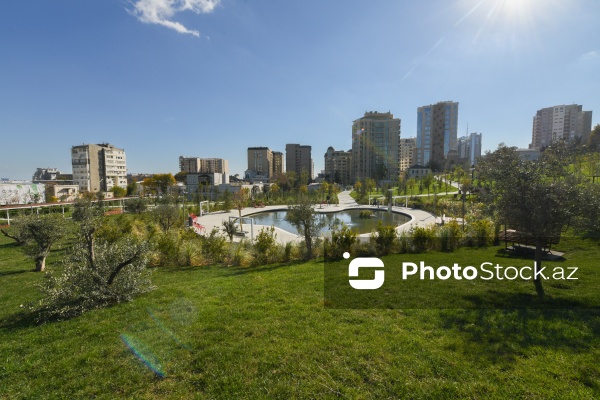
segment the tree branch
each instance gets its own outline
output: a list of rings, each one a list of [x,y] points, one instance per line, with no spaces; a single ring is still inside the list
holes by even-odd
[[[118,274],[124,267],[131,264],[136,261],[139,257],[141,252],[142,251],[138,250],[133,254],[133,256],[119,264],[111,274],[107,282],[107,285],[111,285]]]
[[[0,229],[0,230],[3,234],[3,235],[16,241],[18,245],[21,245],[25,243],[25,241],[15,236],[11,235],[6,231],[4,229]]]

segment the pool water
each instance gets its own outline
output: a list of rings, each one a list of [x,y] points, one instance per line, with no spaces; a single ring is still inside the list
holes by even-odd
[[[321,235],[326,235],[337,220],[345,225],[357,230],[359,234],[371,233],[377,226],[380,220],[385,225],[398,226],[410,221],[410,217],[403,214],[389,212],[386,210],[382,209],[380,210],[370,210],[374,213],[374,218],[360,218],[359,215],[362,210],[349,210],[332,213],[317,214],[319,218],[325,218],[327,222],[326,226],[321,231]],[[288,211],[268,211],[246,216],[254,219],[254,224],[261,225],[274,226],[298,235],[297,229],[284,219]]]

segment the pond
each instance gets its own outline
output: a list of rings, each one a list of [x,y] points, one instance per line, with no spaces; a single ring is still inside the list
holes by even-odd
[[[336,220],[348,226],[357,230],[359,234],[371,233],[377,226],[380,220],[385,225],[399,226],[410,221],[410,217],[406,215],[387,211],[383,209],[379,210],[370,210],[373,214],[373,218],[360,218],[359,214],[362,210],[349,210],[332,213],[328,213],[318,214],[318,217],[327,219],[327,224],[321,231],[322,236],[327,233]],[[284,219],[288,211],[269,211],[246,216],[254,218],[255,224],[260,225],[274,226],[298,235],[297,229]]]

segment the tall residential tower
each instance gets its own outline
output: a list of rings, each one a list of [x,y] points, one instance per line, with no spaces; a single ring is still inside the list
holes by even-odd
[[[591,132],[592,118],[592,111],[582,111],[582,105],[571,104],[573,105],[561,105],[540,109],[533,118],[532,141],[530,148],[541,150],[554,142],[563,140],[569,142],[579,139],[586,143]]]
[[[352,130],[352,152],[353,178],[362,180],[369,178],[380,180],[396,180],[398,176],[399,160],[399,145],[401,122],[400,118],[394,118],[393,114],[389,112],[382,113],[381,112],[365,112],[363,117],[353,121]]]
[[[431,169],[439,169],[444,168],[449,152],[457,150],[458,102],[446,101],[444,102],[439,102],[433,105],[423,106],[418,108],[416,151],[416,163],[420,165],[433,167]]]

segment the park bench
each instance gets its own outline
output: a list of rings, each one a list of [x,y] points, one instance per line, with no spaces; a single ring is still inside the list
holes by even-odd
[[[505,229],[504,232],[505,249],[509,251],[509,242],[512,246],[512,250],[517,251],[523,251],[534,250],[536,245],[536,240],[534,236],[526,232],[509,229]],[[542,245],[542,251],[545,253],[551,253],[551,246],[559,243],[560,239],[560,230],[543,238]]]

